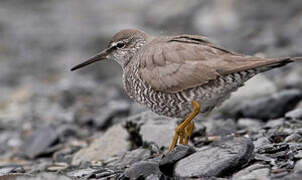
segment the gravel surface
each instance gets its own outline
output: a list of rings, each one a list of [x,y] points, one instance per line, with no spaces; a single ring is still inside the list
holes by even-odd
[[[302,56],[302,0],[279,1],[273,0],[258,1],[242,0],[189,0],[148,1],[130,0],[103,1],[95,0],[86,1],[76,0],[55,1],[19,0],[1,0],[0,5],[0,170],[0,179],[88,179],[233,179],[237,180],[252,179],[302,179],[302,62],[294,63],[282,68],[267,72],[252,79],[219,108],[207,115],[201,115],[196,118],[196,127],[188,146],[177,146],[171,154],[167,153],[177,125],[181,120],[156,115],[145,108],[131,101],[122,88],[121,75],[121,67],[112,61],[104,61],[76,72],[68,71],[71,67],[104,48],[114,33],[125,28],[138,28],[155,35],[184,34],[204,34],[212,41],[228,49],[251,55],[271,57]]]

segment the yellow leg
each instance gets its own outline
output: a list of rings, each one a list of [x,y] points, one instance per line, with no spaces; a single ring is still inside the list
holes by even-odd
[[[194,100],[192,103],[194,107],[194,109],[192,113],[178,126],[177,127],[175,131],[175,135],[174,137],[171,145],[169,151],[170,152],[174,149],[177,143],[179,137],[180,139],[180,144],[183,144],[183,137],[185,132],[185,128],[189,125],[188,129],[187,130],[185,142],[189,141],[190,136],[189,138],[188,135],[192,136],[190,135],[193,133],[189,131],[193,131],[194,125],[194,123],[192,121],[200,111],[200,103]]]
[[[193,132],[195,126],[193,121],[191,121],[185,129],[185,134],[186,136],[184,144],[187,145]]]

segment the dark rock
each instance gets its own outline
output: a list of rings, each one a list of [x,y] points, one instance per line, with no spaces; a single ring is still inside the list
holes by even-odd
[[[298,120],[302,120],[302,108],[297,108],[299,109],[295,109],[285,114],[285,118],[287,119]]]
[[[244,138],[235,138],[227,140],[218,142],[206,147],[200,149],[195,153],[177,162],[175,166],[174,173],[175,176],[186,177],[196,177],[217,176],[219,177],[226,176],[230,174],[237,169],[241,167],[252,159],[253,155],[253,146],[252,142],[248,139]]]
[[[181,144],[177,146],[176,146],[174,150],[173,151],[166,154],[162,159],[159,164],[159,167],[162,173],[166,174],[168,176],[173,176],[173,174],[174,164],[181,159],[182,159],[197,151],[195,149],[189,146],[181,145]]]
[[[284,116],[284,114],[296,106],[296,105],[302,98],[302,94],[300,90],[293,89],[291,90],[285,90],[279,93],[277,93],[265,98],[261,98],[253,100],[250,101],[240,106],[237,112],[237,116],[240,117],[244,117],[260,119],[265,120],[277,118]]]
[[[141,178],[145,178],[151,175],[156,175],[158,178],[161,174],[161,173],[159,169],[159,165],[158,162],[152,161],[141,161],[134,164],[129,168],[125,171],[124,175],[126,178],[135,179]]]
[[[24,145],[25,153],[26,156],[30,158],[34,158],[48,152],[49,148],[57,141],[59,136],[58,135],[57,131],[51,126],[44,126],[35,130],[35,131],[27,140]]]

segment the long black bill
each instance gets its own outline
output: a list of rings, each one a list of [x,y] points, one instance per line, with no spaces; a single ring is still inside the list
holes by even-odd
[[[88,65],[101,60],[106,59],[107,59],[108,54],[110,53],[110,49],[106,49],[96,55],[92,57],[91,57],[84,62],[75,66],[72,69],[71,67],[71,71],[73,71]]]

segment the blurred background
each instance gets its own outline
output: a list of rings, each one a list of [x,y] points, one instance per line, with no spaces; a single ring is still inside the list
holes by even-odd
[[[121,86],[121,69],[117,63],[110,61],[101,62],[74,72],[70,72],[71,67],[83,61],[88,57],[100,51],[106,46],[112,35],[124,28],[138,28],[152,35],[201,34],[208,36],[211,41],[229,49],[251,55],[258,55],[270,57],[289,56],[302,56],[302,0],[260,0],[256,1],[246,0],[171,0],[167,1],[149,0],[117,0],[113,1],[93,0],[67,0],[63,1],[55,0],[0,0],[0,152],[2,157],[9,157],[16,154],[24,143],[23,139],[31,134],[32,130],[41,125],[50,124],[58,128],[63,128],[65,124],[69,129],[81,127],[76,136],[88,137],[94,130],[101,130],[123,117],[140,112],[139,108],[128,99]],[[295,65],[291,65],[284,68],[266,73],[264,79],[274,84],[274,90],[293,87],[302,89],[302,67]]]

